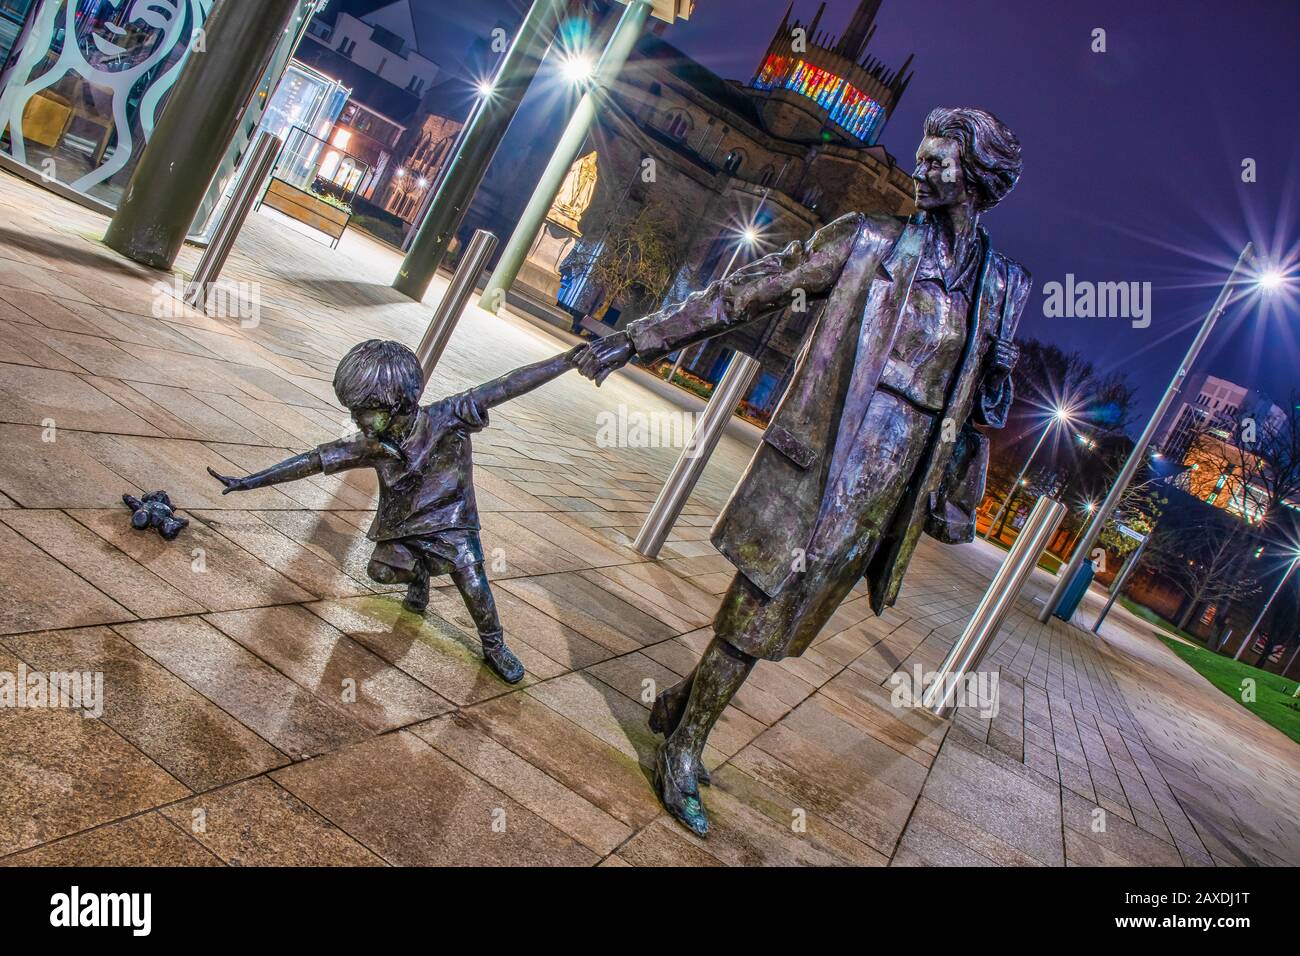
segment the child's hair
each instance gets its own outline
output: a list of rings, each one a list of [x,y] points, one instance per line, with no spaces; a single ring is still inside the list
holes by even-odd
[[[401,411],[410,411],[416,407],[423,390],[423,373],[417,357],[411,349],[398,342],[372,339],[354,346],[341,360],[335,372],[333,387],[341,404],[351,410],[369,408],[395,408]]]

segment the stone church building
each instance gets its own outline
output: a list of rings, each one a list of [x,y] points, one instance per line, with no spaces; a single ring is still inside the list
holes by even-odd
[[[573,213],[553,216],[540,233],[514,292],[580,316],[599,310],[597,317],[614,328],[704,286],[727,269],[806,236],[848,210],[906,215],[913,211],[911,178],[876,141],[908,84],[910,59],[895,71],[867,52],[881,0],[862,0],[842,36],[827,36],[820,28],[825,3],[808,24],[792,19],[789,9],[748,82],[724,80],[653,33],[642,38],[619,79],[603,101],[580,162],[595,162],[597,182],[576,229],[560,224]],[[810,316],[791,311],[751,330],[745,340],[706,343],[689,350],[680,367],[711,383],[719,379],[737,344],[761,359],[762,369],[746,398],[748,415],[762,421],[779,401]],[[681,263],[662,289],[639,289],[610,304],[587,278],[592,263],[617,237],[612,235],[643,211],[668,234]],[[747,225],[761,237],[756,249],[743,243]]]

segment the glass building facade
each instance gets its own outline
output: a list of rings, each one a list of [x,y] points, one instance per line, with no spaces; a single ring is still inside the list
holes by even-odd
[[[17,40],[28,15],[30,13],[35,0],[0,0],[0,66],[6,61]]]
[[[116,204],[188,57],[203,44],[201,28],[219,0],[37,0],[24,12],[27,20],[10,53],[0,84],[0,151],[56,182],[111,205]],[[13,0],[0,0],[0,4],[19,10]]]

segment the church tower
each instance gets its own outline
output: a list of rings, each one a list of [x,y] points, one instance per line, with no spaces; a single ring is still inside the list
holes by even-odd
[[[837,38],[819,30],[827,3],[823,2],[809,24],[791,19],[794,4],[792,0],[751,82],[751,89],[768,92],[773,104],[778,98],[807,110],[809,124],[820,120],[823,139],[839,139],[847,144],[874,145],[910,81],[912,56],[908,57],[899,70],[892,70],[866,50],[876,30],[875,19],[883,0],[861,0],[845,31]],[[775,110],[765,110],[771,119]]]

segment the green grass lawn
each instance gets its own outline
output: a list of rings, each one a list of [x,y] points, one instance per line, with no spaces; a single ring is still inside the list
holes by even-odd
[[[1297,682],[1215,653],[1198,646],[1190,646],[1174,638],[1157,635],[1179,656],[1216,687],[1270,724],[1300,743],[1300,698],[1293,697],[1297,687]],[[1241,702],[1242,680],[1252,678],[1256,683],[1256,699],[1251,702]]]
[[[1179,628],[1144,605],[1136,603],[1121,595],[1117,602],[1136,616],[1168,632],[1182,637],[1198,645],[1203,645],[1204,641]]]

